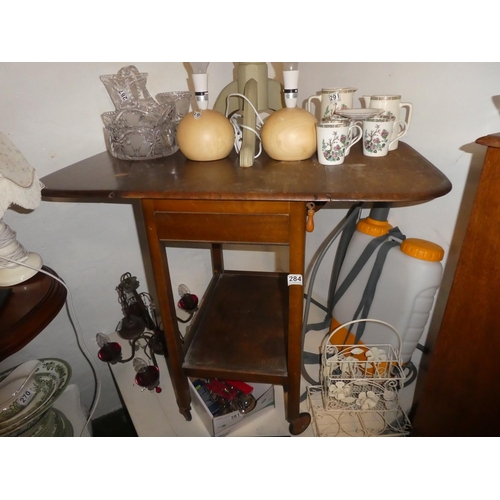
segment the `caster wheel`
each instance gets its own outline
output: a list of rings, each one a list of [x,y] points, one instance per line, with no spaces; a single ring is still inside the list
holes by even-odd
[[[305,431],[310,424],[311,420],[311,416],[308,412],[304,412],[299,414],[299,418],[296,420],[290,423],[289,427],[289,431],[291,435],[299,435]]]

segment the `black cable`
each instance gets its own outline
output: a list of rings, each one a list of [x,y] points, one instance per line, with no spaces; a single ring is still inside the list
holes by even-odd
[[[325,312],[328,312],[328,308],[313,298],[311,296],[310,301],[310,302],[317,306],[317,307],[321,309]],[[308,298],[308,294],[306,293],[304,293],[304,298],[306,299]]]
[[[418,373],[418,371],[415,365],[410,360],[404,367],[405,369],[408,368],[410,372],[410,377],[406,379],[403,387],[406,387],[410,385],[416,380]]]
[[[342,232],[337,249],[333,264],[330,283],[328,292],[327,307],[330,319],[333,313],[335,294],[340,273],[347,251],[348,246],[356,229],[359,216],[355,219],[352,219],[351,221]],[[361,205],[350,207],[350,210],[355,211],[359,214],[361,210]]]
[[[423,345],[419,343],[418,343],[416,347],[416,349],[418,349],[425,354],[429,354],[430,353],[430,349]]]
[[[192,312],[187,319],[184,320],[180,318],[177,315],[176,318],[180,323],[188,323],[192,318],[194,314],[194,312]]]
[[[304,311],[304,317],[302,331],[301,359],[302,375],[311,385],[318,385],[319,382],[312,379],[306,371],[304,363],[304,350],[305,336],[308,330],[307,320],[312,299],[312,292],[317,273],[320,265],[324,257],[333,243],[343,231],[352,221],[358,217],[362,204],[355,204],[349,211],[342,221],[337,225],[329,239],[327,239],[317,258],[312,270],[307,293],[306,294],[306,301]]]

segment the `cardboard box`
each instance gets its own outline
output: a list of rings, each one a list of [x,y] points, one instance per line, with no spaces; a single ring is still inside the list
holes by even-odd
[[[211,436],[218,437],[228,436],[237,429],[248,423],[264,413],[266,409],[274,408],[274,385],[254,383],[249,384],[254,388],[252,395],[256,398],[257,402],[256,406],[251,412],[244,414],[236,411],[220,416],[214,417],[193,384],[194,379],[191,379],[190,388],[192,395],[192,401],[193,407],[206,427]]]

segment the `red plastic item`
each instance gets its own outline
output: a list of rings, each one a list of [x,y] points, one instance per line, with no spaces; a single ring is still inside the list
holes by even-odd
[[[223,382],[224,382],[230,386],[242,392],[247,395],[252,393],[254,388],[248,384],[244,382],[240,381],[227,380],[223,380]]]
[[[205,384],[208,389],[214,393],[220,396],[229,401],[233,400],[237,395],[237,391],[219,380],[215,379],[212,379],[205,383]]]

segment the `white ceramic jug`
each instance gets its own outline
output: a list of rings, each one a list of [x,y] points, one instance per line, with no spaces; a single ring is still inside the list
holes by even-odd
[[[357,89],[352,87],[336,87],[332,88],[323,88],[320,94],[311,96],[307,99],[306,110],[314,114],[311,110],[313,100],[319,101],[320,107],[320,121],[325,122],[329,122],[335,119],[335,114],[336,110],[349,109],[353,108],[353,96]]]

